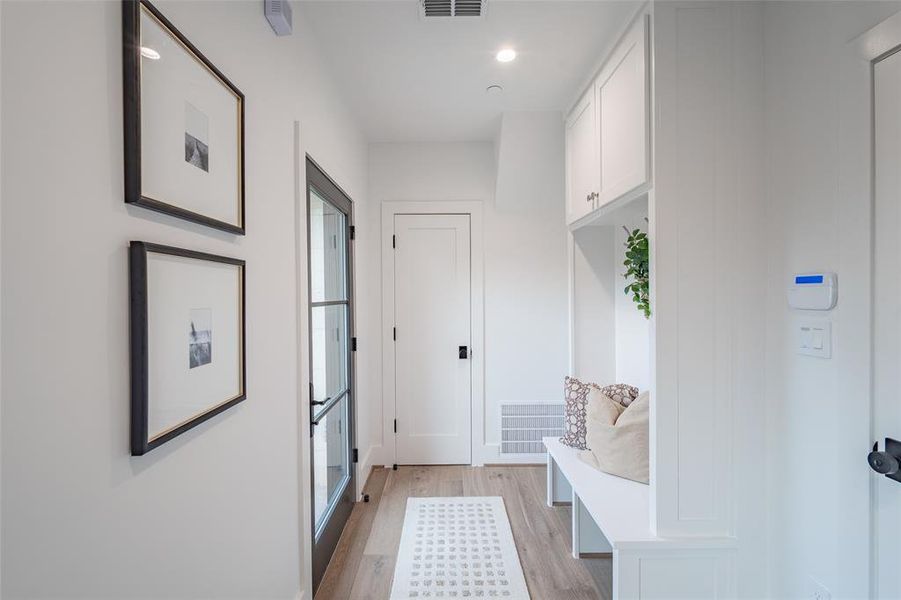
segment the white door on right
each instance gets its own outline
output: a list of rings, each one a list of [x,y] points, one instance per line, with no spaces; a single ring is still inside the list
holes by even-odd
[[[397,214],[394,221],[395,317],[395,437],[397,464],[471,464],[471,297],[470,216],[458,214]]]
[[[901,441],[901,51],[881,59],[874,64],[874,173],[875,195],[874,292],[874,346],[873,350],[874,390],[873,434],[883,451],[886,437]],[[901,598],[901,482],[875,473],[874,489],[873,523],[875,575],[873,598]]]

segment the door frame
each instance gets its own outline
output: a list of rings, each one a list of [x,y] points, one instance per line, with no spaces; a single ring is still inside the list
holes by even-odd
[[[392,244],[395,215],[430,215],[435,214],[468,215],[470,219],[471,271],[470,303],[471,313],[471,358],[472,368],[471,391],[471,465],[483,466],[488,447],[485,428],[484,368],[485,364],[484,323],[484,266],[483,203],[479,201],[391,201],[382,203],[381,214],[381,241],[382,299],[381,331],[382,345],[382,463],[388,467],[397,464],[396,442],[394,432],[394,421],[396,413],[395,358],[393,333],[395,296],[394,250]]]
[[[314,457],[312,447],[313,434],[312,385],[312,315],[311,282],[312,272],[309,266],[311,254],[310,187],[315,186],[328,202],[345,214],[346,269],[347,323],[347,391],[343,399],[346,405],[348,426],[347,437],[348,480],[335,505],[327,508],[326,521],[339,512],[345,513],[344,522],[339,531],[335,527],[323,532],[323,543],[331,548],[328,561],[322,567],[323,575],[334,553],[343,530],[357,500],[357,464],[353,455],[357,439],[357,419],[356,354],[353,341],[356,337],[354,286],[354,204],[351,196],[342,189],[308,153],[305,157],[304,208],[306,227],[306,280],[307,300],[306,304],[307,358],[306,368],[308,385],[307,402],[302,408],[307,414],[307,428],[301,431],[301,439],[308,449],[305,457],[309,470],[310,501],[307,514],[300,516],[309,520],[311,550],[309,561],[311,568],[313,595],[321,581],[321,575],[317,581],[316,555],[315,557],[317,527],[314,507],[315,473],[312,464]],[[339,400],[326,410],[321,417],[337,407]]]
[[[840,121],[838,130],[840,171],[837,178],[838,217],[846,226],[840,229],[839,272],[843,273],[842,306],[836,307],[834,320],[843,338],[835,353],[845,361],[846,376],[839,381],[842,394],[850,398],[864,396],[865,401],[860,403],[862,418],[846,425],[860,443],[860,454],[842,458],[842,463],[851,462],[860,472],[860,483],[867,479],[860,498],[845,497],[843,503],[850,512],[865,507],[868,536],[866,563],[868,588],[867,597],[874,598],[877,586],[876,542],[877,524],[877,477],[865,463],[866,455],[875,439],[875,400],[873,379],[874,317],[875,166],[875,81],[874,62],[893,50],[901,39],[901,11],[896,13],[848,42],[840,57],[839,82]]]

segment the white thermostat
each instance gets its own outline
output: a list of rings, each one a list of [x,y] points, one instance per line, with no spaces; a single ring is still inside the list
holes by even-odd
[[[811,310],[830,310],[835,307],[837,300],[837,277],[835,273],[808,273],[795,275],[788,289],[788,302],[790,307],[794,309]]]

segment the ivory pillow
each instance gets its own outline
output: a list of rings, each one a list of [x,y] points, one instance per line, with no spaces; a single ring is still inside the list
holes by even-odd
[[[609,395],[604,393],[602,388],[592,385],[587,395],[586,416],[586,423],[589,428],[591,423],[594,420],[611,425],[615,424],[617,420],[626,409],[622,404],[613,400]],[[590,450],[590,443],[588,447]]]
[[[609,474],[644,483],[649,482],[649,392],[644,392],[626,408],[611,423],[609,411],[592,412],[593,418],[589,419],[586,426],[586,443],[592,454],[599,469]]]

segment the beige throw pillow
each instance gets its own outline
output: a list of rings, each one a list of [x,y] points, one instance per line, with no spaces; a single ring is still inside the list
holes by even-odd
[[[612,399],[608,395],[604,394],[602,389],[595,386],[592,386],[587,395],[586,416],[586,425],[594,420],[611,425],[615,424],[617,420],[626,409],[625,407]],[[588,447],[590,450],[590,443]]]
[[[600,403],[589,403],[588,417],[586,425],[586,444],[593,455],[599,469],[607,473],[647,484],[649,480],[649,393],[645,392],[641,395],[611,421],[612,411]],[[616,403],[608,399],[610,405],[616,406]]]

